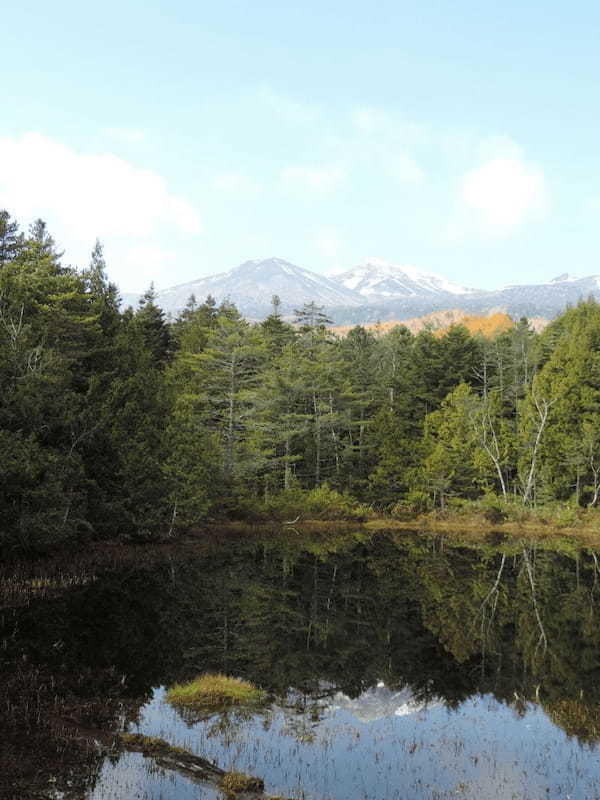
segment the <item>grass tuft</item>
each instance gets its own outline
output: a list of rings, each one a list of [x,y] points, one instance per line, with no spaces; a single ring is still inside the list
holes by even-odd
[[[250,776],[240,772],[233,771],[225,773],[219,784],[222,790],[230,797],[243,792],[262,792],[264,789],[264,783],[262,779]]]
[[[149,755],[162,755],[166,754],[175,755],[192,755],[189,750],[179,747],[170,745],[169,743],[162,739],[141,734],[127,733],[122,733],[119,738],[124,747],[140,751]]]
[[[217,709],[231,705],[245,705],[262,703],[266,698],[266,693],[250,682],[216,673],[206,673],[185,684],[176,684],[167,691],[167,700],[172,706],[195,710],[208,710]]]

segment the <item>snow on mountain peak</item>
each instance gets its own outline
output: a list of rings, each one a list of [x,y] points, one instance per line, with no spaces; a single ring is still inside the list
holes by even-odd
[[[372,301],[415,296],[447,294],[460,295],[470,293],[474,290],[463,287],[435,273],[420,270],[411,265],[394,264],[379,258],[369,257],[366,262],[339,274],[330,277],[338,283]]]
[[[565,283],[570,283],[581,280],[585,280],[584,276],[578,275],[574,275],[570,273],[562,273],[549,281],[550,284]],[[591,277],[596,277],[594,276],[588,276]]]
[[[199,279],[158,293],[158,301],[168,313],[177,314],[192,293],[198,298],[203,298],[210,294],[219,302],[226,299],[234,303],[243,314],[251,318],[263,318],[271,311],[271,299],[274,294],[280,296],[282,313],[290,314],[303,303],[313,301],[328,308],[339,306],[349,307],[360,305],[363,299],[339,283],[279,258],[268,258],[247,261],[224,273]]]
[[[282,314],[291,317],[303,303],[312,301],[325,307],[338,324],[350,323],[357,324],[390,320],[406,320],[439,311],[454,309],[479,314],[501,309],[517,318],[522,316],[552,318],[568,305],[591,296],[600,297],[600,274],[577,276],[565,272],[546,282],[514,285],[493,290],[468,289],[432,272],[420,270],[409,264],[400,265],[371,256],[363,263],[340,273],[320,274],[278,258],[249,260],[227,271],[164,289],[157,294],[157,301],[167,314],[175,318],[185,306],[193,293],[199,303],[210,294],[219,302],[228,300],[236,304],[242,314],[251,319],[263,319],[272,311],[271,299],[274,294],[280,297]],[[134,304],[138,299],[131,294],[123,300]]]
[[[342,710],[348,712],[361,722],[371,722],[393,716],[408,716],[436,708],[441,706],[441,701],[437,698],[432,699],[428,702],[418,701],[408,686],[398,690],[388,689],[382,681],[375,686],[363,691],[358,697],[353,699],[339,690],[332,698],[331,703],[333,710]]]

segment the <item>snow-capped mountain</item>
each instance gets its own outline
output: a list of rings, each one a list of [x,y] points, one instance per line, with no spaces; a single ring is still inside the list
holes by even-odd
[[[234,303],[243,315],[251,319],[262,319],[270,313],[272,295],[278,295],[281,301],[281,312],[288,317],[305,302],[314,301],[325,309],[338,325],[408,319],[454,308],[474,315],[503,310],[514,318],[522,316],[552,319],[568,306],[593,295],[600,300],[600,275],[578,277],[565,273],[543,283],[506,286],[497,290],[487,291],[464,287],[436,274],[371,258],[364,264],[334,275],[322,275],[278,258],[248,261],[224,273],[199,279],[158,292],[156,301],[169,315],[176,316],[185,306],[192,294],[200,303],[210,294],[219,302],[227,299]],[[128,296],[123,300],[135,304],[136,298]]]
[[[513,285],[490,291],[472,290],[462,293],[441,292],[435,293],[417,293],[410,295],[382,298],[365,297],[361,306],[350,306],[334,309],[331,313],[337,324],[361,324],[380,321],[401,320],[424,316],[433,312],[455,309],[474,314],[485,314],[498,311],[507,313],[514,318],[523,317],[552,319],[564,311],[566,307],[591,296],[600,300],[600,275],[577,277],[565,273],[547,282]]]
[[[192,293],[200,303],[210,294],[219,302],[228,299],[236,305],[242,314],[251,318],[262,318],[270,313],[272,295],[280,296],[282,313],[292,313],[295,308],[301,307],[303,303],[313,301],[328,308],[340,306],[354,306],[365,302],[361,296],[329,278],[298,266],[279,258],[270,259],[248,261],[227,272],[204,278],[160,291],[157,296],[157,302],[168,313],[174,315],[184,308]]]
[[[395,300],[438,301],[438,306],[447,308],[452,306],[453,298],[473,292],[434,273],[420,271],[413,267],[395,265],[379,259],[369,259],[365,264],[339,274],[322,275],[278,258],[248,261],[224,273],[199,279],[158,292],[157,302],[169,314],[175,316],[183,309],[193,293],[199,303],[210,294],[219,302],[228,299],[236,305],[242,314],[250,318],[262,318],[270,313],[272,295],[279,295],[282,314],[290,314],[304,303],[313,301],[330,311],[337,308],[351,309],[373,304],[388,303]]]
[[[419,270],[412,266],[395,264],[379,259],[371,258],[364,263],[340,274],[330,274],[331,279],[351,290],[360,294],[370,302],[385,302],[391,299],[414,297],[433,296],[442,294],[461,295],[471,293],[475,290],[461,286],[437,274]]]
[[[524,316],[530,317],[537,316],[552,318],[563,312],[567,305],[573,305],[592,296],[600,300],[600,275],[578,277],[564,273],[545,283],[510,285],[498,290],[485,292],[481,291],[467,298],[463,298],[464,302],[460,307],[465,309],[486,312],[492,309],[503,308],[513,317]]]
[[[331,701],[331,708],[335,711],[339,709],[350,713],[361,722],[370,722],[392,716],[406,716],[434,709],[441,706],[441,701],[437,699],[432,700],[427,703],[417,700],[409,687],[396,691],[389,689],[383,682],[379,682],[377,686],[367,689],[358,697],[353,699],[341,692],[336,692]]]

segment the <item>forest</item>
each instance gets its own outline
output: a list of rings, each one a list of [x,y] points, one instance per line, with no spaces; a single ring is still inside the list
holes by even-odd
[[[491,336],[472,335],[458,324],[440,336],[427,329],[414,336],[401,324],[379,337],[357,325],[345,337],[333,335],[323,310],[311,303],[298,310],[294,325],[281,318],[275,297],[271,316],[252,325],[231,304],[192,298],[177,320],[166,320],[150,287],[136,308],[122,309],[117,287],[108,280],[101,243],[97,241],[86,269],[64,265],[61,252],[41,219],[24,233],[6,211],[0,211],[0,546],[2,552],[35,550],[121,536],[143,539],[172,534],[218,520],[286,519],[288,514],[317,517],[448,513],[467,504],[478,504],[501,518],[505,508],[560,508],[566,515],[597,506],[600,496],[600,307],[592,298],[568,309],[539,335],[521,318],[510,330]]]

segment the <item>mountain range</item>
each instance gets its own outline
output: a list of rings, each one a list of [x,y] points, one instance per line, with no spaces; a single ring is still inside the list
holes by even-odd
[[[273,294],[281,298],[280,312],[288,318],[306,302],[315,301],[339,324],[354,324],[391,320],[400,320],[449,309],[457,309],[477,315],[501,310],[517,318],[521,316],[554,318],[566,307],[590,296],[600,297],[600,275],[575,277],[565,273],[545,283],[511,285],[491,291],[462,286],[434,273],[422,271],[411,266],[394,264],[378,259],[369,259],[365,263],[339,273],[322,275],[279,258],[248,261],[224,273],[202,278],[157,292],[157,302],[167,314],[174,317],[184,308],[192,294],[201,303],[210,293],[218,303],[229,299],[248,319],[262,319],[271,312]],[[124,303],[136,303],[136,296],[124,296]]]

